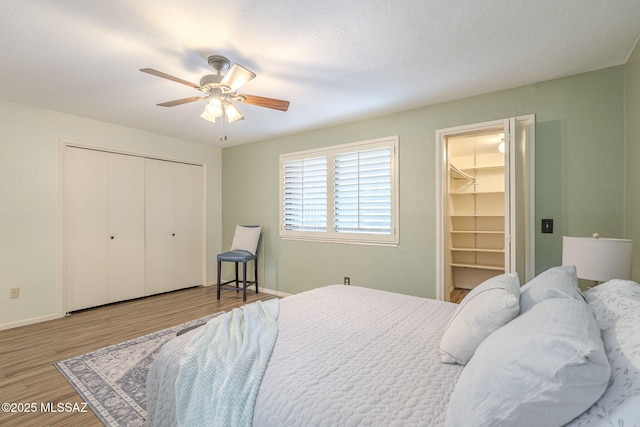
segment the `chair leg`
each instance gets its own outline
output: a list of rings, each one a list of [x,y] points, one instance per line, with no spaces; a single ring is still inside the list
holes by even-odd
[[[235,262],[235,280],[236,292],[238,292],[239,279],[238,274],[238,262]]]
[[[220,300],[221,294],[220,296],[221,288],[221,261],[218,261],[217,264],[217,300]]]
[[[258,260],[256,257],[254,260],[254,277],[255,283],[256,293],[258,293]]]
[[[247,273],[246,262],[243,262],[243,302],[246,302],[246,298],[247,280]]]

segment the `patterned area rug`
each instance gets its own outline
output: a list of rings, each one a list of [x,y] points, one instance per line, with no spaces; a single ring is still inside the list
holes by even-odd
[[[178,332],[205,322],[221,313],[212,315],[153,333],[125,342],[103,348],[99,350],[58,362],[53,363],[83,398],[102,422],[107,426],[144,426],[146,419],[146,379],[148,370],[162,345],[176,336]]]

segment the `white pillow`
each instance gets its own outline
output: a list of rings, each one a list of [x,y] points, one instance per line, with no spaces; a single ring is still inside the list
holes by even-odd
[[[603,340],[612,371],[611,378],[604,394],[595,404],[579,417],[569,424],[572,427],[598,425],[606,421],[605,425],[618,426],[635,426],[640,424],[640,331],[638,327],[640,323],[640,305],[636,305],[615,321],[613,325],[602,333]]]
[[[231,248],[231,251],[240,250],[249,252],[255,256],[256,253],[261,231],[261,226],[249,227],[238,225],[237,224]]]
[[[524,313],[536,304],[549,298],[574,298],[584,303],[584,299],[578,285],[576,270],[575,266],[564,266],[554,267],[547,270],[534,278],[523,286],[520,293],[520,314]]]
[[[520,286],[517,272],[493,277],[478,285],[465,296],[450,321],[441,340],[440,347],[441,359],[443,363],[457,363],[463,365],[467,364],[482,341],[490,334],[510,321],[519,314],[519,296]]]
[[[492,426],[503,425],[523,427],[530,426],[561,426],[578,416],[601,397],[607,386],[611,371],[600,335],[600,330],[588,305],[572,298],[552,298],[543,301],[495,332],[484,340],[469,363],[462,372],[451,396],[448,408],[446,426]]]

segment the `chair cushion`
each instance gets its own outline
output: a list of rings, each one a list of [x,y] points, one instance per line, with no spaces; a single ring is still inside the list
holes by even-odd
[[[260,226],[249,227],[247,226],[236,225],[233,241],[232,242],[231,251],[247,251],[254,255],[257,253],[258,246],[261,230]]]
[[[248,251],[236,250],[234,251],[230,251],[217,255],[217,261],[234,262],[246,262],[254,259],[257,257]]]

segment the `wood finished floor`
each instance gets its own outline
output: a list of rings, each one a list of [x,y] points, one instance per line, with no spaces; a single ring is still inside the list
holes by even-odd
[[[451,291],[450,296],[450,302],[457,303],[459,304],[462,300],[470,291],[471,290],[466,289],[456,288]]]
[[[54,366],[54,362],[79,355],[221,311],[227,311],[242,305],[242,296],[232,291],[223,291],[220,302],[216,300],[216,287],[198,287],[77,312],[68,317],[7,330],[0,331],[0,402],[36,403],[39,409],[41,403],[83,403],[82,399]],[[88,409],[88,413],[7,413],[0,411],[0,426],[102,426],[102,422]],[[272,299],[272,295],[247,291],[247,302]]]

